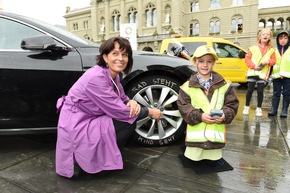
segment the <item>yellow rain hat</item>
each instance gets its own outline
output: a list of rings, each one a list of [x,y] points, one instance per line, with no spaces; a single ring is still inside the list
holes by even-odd
[[[214,49],[210,47],[206,46],[208,45],[202,45],[204,46],[199,46],[194,53],[193,58],[194,61],[195,59],[203,56],[207,54],[209,54],[213,56],[215,60],[219,60],[218,59],[217,55]]]

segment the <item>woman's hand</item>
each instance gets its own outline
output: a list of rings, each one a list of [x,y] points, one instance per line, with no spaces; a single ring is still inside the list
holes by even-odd
[[[139,115],[139,114],[141,110],[141,106],[134,100],[130,100],[127,104],[128,107],[129,105],[130,109],[130,117],[134,117],[135,115]]]
[[[150,108],[148,108],[148,115],[152,118],[157,120],[158,122],[160,120],[162,116],[162,112],[158,109]]]

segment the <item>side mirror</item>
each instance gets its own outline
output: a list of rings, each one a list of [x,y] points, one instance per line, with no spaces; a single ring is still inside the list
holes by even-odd
[[[52,37],[51,37],[47,35],[39,35],[41,36],[36,36],[28,38],[23,39],[21,43],[21,48],[25,50],[29,50],[46,51],[69,51],[69,49],[65,47],[63,47],[57,46],[57,44]]]
[[[21,48],[25,50],[45,50],[49,48],[50,47],[56,46],[56,42],[54,41],[52,37],[45,35],[40,35],[42,36],[37,36],[29,38],[26,38],[22,40],[21,44]]]
[[[246,53],[244,51],[240,50],[239,49],[238,54],[239,58],[245,58]]]

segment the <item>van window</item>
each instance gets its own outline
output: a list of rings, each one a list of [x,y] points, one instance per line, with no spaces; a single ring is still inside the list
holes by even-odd
[[[239,58],[239,48],[238,48],[234,46],[229,44],[219,43],[214,43],[214,48],[219,58]]]
[[[180,42],[188,51],[190,55],[193,55],[194,51],[195,53],[196,48],[202,45],[206,45],[208,43],[204,42]],[[172,50],[173,47],[177,47],[179,46],[175,43],[170,43],[168,46],[168,54],[173,55],[174,55],[173,51]]]

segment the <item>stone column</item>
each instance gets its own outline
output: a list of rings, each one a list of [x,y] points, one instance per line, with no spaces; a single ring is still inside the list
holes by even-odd
[[[171,21],[172,29],[177,33],[183,34],[183,30],[182,28],[183,24],[183,20],[181,19],[183,15],[182,16],[183,12],[181,9],[181,4],[182,2],[180,1],[172,0],[172,10],[173,10],[171,14]]]
[[[90,25],[91,29],[91,34],[94,42],[95,41],[99,39],[98,36],[99,33],[97,29],[98,29],[99,23],[99,19],[98,15],[99,15],[97,12],[96,5],[94,4],[95,5],[91,5],[91,21]]]
[[[137,7],[138,5],[137,9],[138,15],[138,22],[137,31],[139,35],[142,35],[143,33],[143,28],[144,22],[143,24],[144,14],[145,14],[143,9],[142,8],[142,0],[138,0]]]
[[[157,13],[157,32],[160,34],[162,31],[162,21],[163,23],[162,18],[162,11],[164,8],[162,7],[162,3],[161,1],[157,1],[157,7],[156,5]]]
[[[110,20],[109,5],[109,0],[105,0],[105,15],[104,13],[105,17],[105,36],[104,38],[105,40],[109,38],[110,36],[110,30],[111,32],[110,24]]]
[[[121,19],[121,23],[127,23],[127,21],[125,21],[125,16],[127,15],[127,11],[125,9],[125,2],[124,1],[126,0],[121,0],[120,5],[120,9]]]

